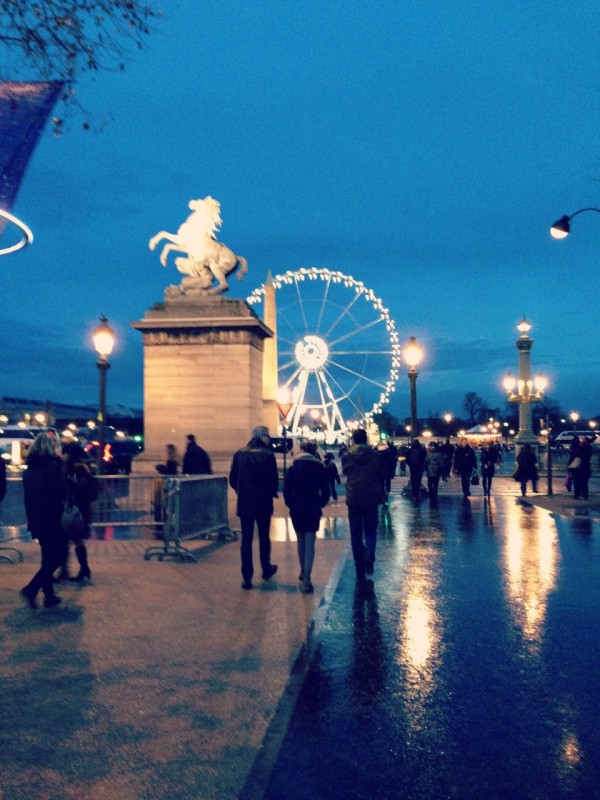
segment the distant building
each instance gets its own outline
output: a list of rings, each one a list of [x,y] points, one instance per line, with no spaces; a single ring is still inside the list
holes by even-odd
[[[93,406],[85,406],[26,398],[21,398],[2,396],[0,400],[0,423],[13,424],[23,421],[34,424],[38,423],[59,427],[72,422],[78,425],[83,425],[89,420],[95,420],[97,415],[97,408]],[[142,428],[143,410],[133,409],[118,405],[108,409],[107,418],[114,423],[124,422],[128,428]]]

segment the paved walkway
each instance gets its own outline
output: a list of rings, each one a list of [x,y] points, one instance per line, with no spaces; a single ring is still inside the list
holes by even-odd
[[[268,583],[257,579],[255,591],[240,590],[239,544],[195,543],[198,564],[145,561],[143,555],[149,541],[92,541],[89,548],[93,581],[89,586],[61,585],[64,604],[56,609],[32,611],[19,602],[17,593],[37,568],[39,552],[34,542],[18,546],[24,554],[24,563],[0,563],[0,688],[2,701],[0,723],[0,799],[109,800],[233,800],[241,791],[282,704],[293,700],[310,646],[319,633],[350,550],[345,505],[329,505],[319,540],[314,574],[315,594],[307,597],[298,591],[296,554],[291,525],[279,499],[272,529],[273,561],[280,566],[276,578]],[[559,495],[551,500],[551,510],[566,514],[597,514],[600,506]],[[516,484],[499,478],[495,490],[504,495],[515,494]],[[452,481],[442,486],[442,493],[455,493],[459,487]],[[548,500],[537,494],[531,501],[546,508]],[[398,492],[406,481],[396,478],[394,489]]]

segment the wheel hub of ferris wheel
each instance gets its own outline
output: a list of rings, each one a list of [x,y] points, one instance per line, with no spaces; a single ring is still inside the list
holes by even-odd
[[[275,276],[269,284],[276,290],[277,323],[278,377],[280,389],[289,391],[291,401],[285,419],[286,428],[294,434],[305,434],[316,427],[325,433],[326,440],[332,441],[339,435],[344,435],[354,426],[371,422],[373,415],[380,412],[394,390],[400,364],[400,347],[394,323],[382,302],[361,282],[340,272],[317,268],[303,268]],[[264,285],[254,290],[247,300],[250,305],[260,302],[266,292]]]

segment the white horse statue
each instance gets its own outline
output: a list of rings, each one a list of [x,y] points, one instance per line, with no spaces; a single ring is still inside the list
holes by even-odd
[[[166,231],[161,231],[149,240],[149,249],[153,251],[161,240],[168,240],[161,251],[160,263],[166,268],[168,255],[173,250],[187,254],[187,257],[179,257],[175,259],[176,268],[187,277],[183,278],[179,287],[170,286],[167,290],[169,296],[185,294],[218,294],[230,288],[225,277],[239,266],[237,277],[241,280],[248,269],[247,260],[216,240],[216,233],[222,223],[220,212],[220,203],[208,195],[203,199],[191,200],[188,205],[192,212],[174,235]],[[217,285],[213,287],[213,279],[217,280]]]

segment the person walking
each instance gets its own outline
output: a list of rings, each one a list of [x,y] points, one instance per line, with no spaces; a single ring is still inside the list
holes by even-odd
[[[41,566],[29,583],[20,590],[21,595],[32,609],[37,607],[36,598],[40,588],[44,594],[44,605],[47,609],[62,602],[61,598],[54,593],[53,574],[65,561],[68,549],[67,536],[62,529],[61,520],[66,492],[63,474],[60,443],[55,436],[47,432],[40,432],[32,443],[26,461],[27,468],[23,475],[24,500],[28,527],[33,539],[37,539],[41,549]]]
[[[201,474],[212,474],[212,467],[210,458],[207,452],[197,444],[194,433],[187,436],[187,445],[183,460],[182,473],[186,475]]]
[[[496,464],[500,463],[500,454],[496,446],[489,441],[486,441],[480,453],[480,468],[482,480],[483,495],[489,498],[491,494],[491,490],[492,480],[494,476]]]
[[[171,443],[166,445],[166,451],[165,470],[164,474],[170,476],[177,475],[180,463],[180,459],[175,445]],[[209,470],[210,468],[210,459],[209,461]]]
[[[295,460],[287,472],[284,487],[284,500],[289,509],[293,526],[297,536],[297,546],[300,569],[299,579],[302,583],[301,590],[305,593],[312,593],[314,589],[311,579],[311,573],[314,560],[316,536],[323,508],[330,499],[330,484],[325,466],[317,456],[317,448],[315,443],[306,440],[300,446],[301,453]]]
[[[470,496],[471,480],[472,475],[477,466],[476,456],[473,449],[468,443],[467,439],[463,437],[456,448],[454,454],[454,471],[456,475],[460,476],[463,498],[466,499]]]
[[[241,555],[242,589],[249,590],[253,588],[252,579],[254,574],[252,549],[255,523],[258,529],[260,559],[263,579],[267,580],[277,573],[277,565],[271,563],[270,523],[274,508],[272,499],[278,497],[278,470],[268,428],[263,426],[257,426],[252,433],[252,437],[247,446],[234,454],[229,475],[229,484],[238,497],[236,511],[241,523]]]
[[[409,468],[412,496],[414,501],[418,502],[420,498],[421,484],[425,466],[426,450],[424,446],[415,438],[411,444],[406,460]]]
[[[591,475],[591,466],[592,450],[590,442],[585,437],[581,437],[573,459],[569,465],[572,476],[574,499],[589,499],[589,491],[588,486]],[[573,460],[577,466],[572,467]]]
[[[387,442],[381,441],[378,443],[376,450],[382,461],[382,468],[384,476],[384,488],[386,499],[391,491],[391,481],[395,475],[397,462],[397,451],[393,443],[388,440]]]
[[[324,466],[329,485],[331,498],[336,502],[338,498],[336,484],[342,484],[333,453],[327,452],[324,457]]]
[[[514,477],[520,483],[522,496],[526,496],[527,490],[527,482],[531,480],[533,493],[537,493],[538,470],[537,469],[537,456],[536,452],[530,443],[526,443],[519,452],[517,456],[517,470]]]
[[[384,475],[380,456],[368,444],[366,429],[358,428],[352,434],[352,445],[344,455],[342,461],[342,473],[347,476],[346,489],[346,497],[352,549],[355,566],[357,585],[363,588],[371,588],[373,584],[368,578],[373,575],[375,558],[377,530],[380,504],[384,502]]]
[[[443,455],[444,467],[442,478],[446,482],[450,476],[452,468],[454,448],[450,441],[450,437],[447,437],[445,442],[440,449]]]
[[[435,442],[431,442],[428,447],[425,462],[425,473],[427,476],[427,486],[430,505],[434,505],[437,500],[438,491],[440,479],[443,475],[444,471],[444,457],[442,452],[439,447]]]
[[[400,477],[405,477],[406,474],[407,458],[409,454],[409,447],[406,445],[401,445],[398,451],[398,457],[400,472]]]
[[[85,542],[91,536],[92,503],[98,496],[98,482],[92,473],[89,460],[80,442],[69,442],[62,447],[63,457],[63,468],[67,493],[73,504],[79,508],[84,522],[84,527],[81,533],[72,536],[71,540],[75,546],[75,553],[80,568],[77,575],[69,578],[70,581],[82,583],[91,577]]]

